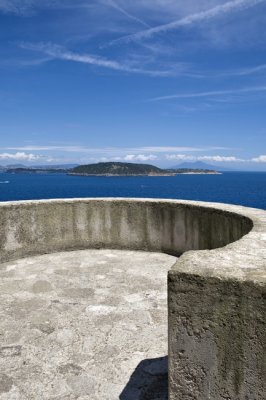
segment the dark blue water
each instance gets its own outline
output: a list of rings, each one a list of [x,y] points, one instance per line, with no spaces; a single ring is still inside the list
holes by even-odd
[[[180,199],[221,202],[266,209],[266,173],[238,172],[232,173],[224,173],[221,175],[178,175],[174,177],[88,177],[70,176],[62,174],[14,174],[0,173],[0,201],[19,200],[62,198],[89,197],[126,197],[159,198]]]

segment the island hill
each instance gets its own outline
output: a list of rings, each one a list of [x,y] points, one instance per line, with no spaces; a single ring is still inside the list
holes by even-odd
[[[172,171],[164,170],[152,165],[146,164],[131,163],[115,162],[101,162],[96,164],[82,165],[75,168],[68,173],[72,175],[107,176],[170,176],[175,174]]]
[[[218,172],[214,170],[188,169],[162,169],[158,167],[152,165],[146,164],[130,163],[116,162],[101,162],[101,163],[85,165],[77,166],[67,173],[71,175],[94,176],[174,176],[178,174],[218,174]]]
[[[74,167],[60,165],[56,166],[34,166],[30,167],[22,166],[14,166],[5,168],[3,172],[12,173],[35,173],[39,174],[50,173],[61,173],[70,175],[87,176],[174,176],[178,174],[219,174],[221,173],[211,169],[195,168],[182,168],[162,169],[153,165],[133,163],[113,162],[101,162],[96,164],[80,165]]]

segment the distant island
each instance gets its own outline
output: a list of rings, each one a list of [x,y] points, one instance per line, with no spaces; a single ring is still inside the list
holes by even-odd
[[[48,168],[27,167],[17,167],[15,168],[9,168],[3,171],[3,172],[20,174],[27,173],[25,174],[34,173],[44,174],[49,173],[66,173],[70,170],[69,169],[57,168],[59,169],[52,168],[46,167]]]
[[[74,168],[68,173],[72,175],[101,176],[171,176],[176,174],[173,171],[165,170],[155,166],[147,164],[130,163],[116,162],[101,162],[96,164],[82,165]]]
[[[213,170],[184,169],[162,169],[158,167],[148,164],[127,163],[119,162],[101,162],[101,163],[78,166],[67,172],[71,175],[94,176],[174,176],[178,174],[218,174],[218,172]]]
[[[176,168],[164,169],[148,164],[129,163],[117,162],[101,162],[96,164],[80,165],[71,168],[67,165],[53,166],[34,166],[30,167],[22,166],[14,166],[6,168],[4,172],[20,174],[31,173],[41,174],[52,173],[61,173],[70,175],[87,176],[174,176],[178,174],[221,174],[215,170],[211,169],[185,168]]]
[[[80,164],[67,164],[45,165],[33,165],[29,166],[22,164],[10,164],[5,166],[1,165],[0,166],[0,172],[19,173],[33,173],[31,172],[37,173],[41,172],[40,173],[44,172],[45,173],[50,172],[52,173],[65,172],[79,165]]]

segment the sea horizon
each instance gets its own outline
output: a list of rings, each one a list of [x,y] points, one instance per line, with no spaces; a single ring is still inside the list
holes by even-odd
[[[227,203],[257,208],[266,209],[266,172],[226,171],[219,175],[199,174],[167,176],[73,176],[62,173],[32,173],[22,174],[0,173],[0,201],[40,200],[44,199],[109,197],[142,198],[162,198]]]

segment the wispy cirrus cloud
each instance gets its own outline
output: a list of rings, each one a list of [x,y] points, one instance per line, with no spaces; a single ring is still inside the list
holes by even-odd
[[[37,67],[42,65],[52,60],[53,58],[49,56],[43,56],[45,57],[33,58],[12,58],[1,60],[0,61],[0,67],[5,67],[3,68],[9,67],[20,68],[33,67]]]
[[[216,74],[219,77],[229,77],[240,76],[238,77],[252,75],[260,73],[266,71],[266,64],[259,64],[261,65],[250,66],[252,67],[241,68],[234,70],[225,71],[225,72]]]
[[[0,12],[14,14],[21,16],[25,16],[32,15],[39,11],[47,9],[64,9],[84,7],[90,7],[90,4],[86,3],[81,0],[76,0],[75,4],[70,0],[37,0],[0,0]]]
[[[0,11],[6,13],[23,14],[32,8],[33,2],[34,1],[28,0],[0,0]]]
[[[102,0],[102,3],[116,10],[121,13],[129,19],[147,28],[151,28],[150,25],[141,19],[130,13],[124,8],[119,5],[119,4],[112,0]]]
[[[106,50],[106,42],[100,43],[97,49],[93,48],[93,52],[84,51],[82,47],[77,46],[75,50],[70,50],[64,46],[49,42],[39,42],[35,43],[23,42],[19,45],[22,49],[41,53],[45,56],[35,61],[25,59],[17,60],[17,66],[38,66],[50,60],[57,59],[90,65],[95,67],[107,69],[128,74],[144,75],[154,77],[161,77],[172,78],[183,76],[190,78],[214,77],[218,75],[224,77],[249,75],[261,72],[266,69],[264,65],[218,73],[209,73],[193,63],[188,63],[177,53],[175,44],[168,41],[168,37],[161,35],[159,40],[138,42],[141,46],[130,47],[119,49],[113,58],[108,52],[101,51],[101,55],[96,55],[101,50]],[[232,0],[222,4],[217,1],[206,0],[202,5],[193,0],[189,1],[190,7],[183,5],[179,3],[175,5],[172,1],[163,1],[157,0],[153,2],[149,0],[137,4],[133,1],[119,0],[104,0],[88,2],[81,0],[77,0],[75,7],[76,11],[86,9],[81,15],[84,22],[84,14],[90,22],[93,14],[90,10],[96,7],[98,11],[105,8],[107,13],[97,14],[100,26],[100,18],[109,16],[105,29],[107,34],[109,28],[121,25],[121,18],[117,18],[115,11],[127,20],[131,21],[146,28],[138,33],[114,40],[114,43],[125,40],[131,41],[136,37],[153,37],[157,31],[162,33],[167,32],[179,27],[196,24],[196,22],[212,19],[221,15],[230,15],[230,12],[235,12],[249,8],[266,1],[266,0]],[[42,2],[41,0],[0,0],[0,11],[4,9],[23,13],[23,10],[42,10],[48,8],[65,8],[74,7],[70,0],[67,0],[63,3],[58,0]],[[150,28],[149,15],[157,12],[157,17],[160,10],[168,15],[168,19],[178,15],[185,15],[173,22]],[[87,37],[94,37],[96,28],[90,27],[87,32]],[[129,32],[137,27],[133,23],[123,25]],[[75,36],[67,39],[64,43],[71,43],[75,42]],[[215,4],[217,6],[205,9],[210,4]],[[192,11],[191,14],[186,15],[187,11]],[[112,37],[114,33],[110,30]],[[149,14],[144,14],[148,10]],[[82,37],[86,37],[83,32]]]
[[[226,150],[228,149],[224,147],[210,146],[195,147],[175,146],[150,146],[148,147],[140,147],[133,150],[135,150],[149,152],[156,152],[160,153],[173,152],[181,151],[182,152],[194,152],[205,151],[222,150]]]
[[[43,2],[39,0],[0,0],[0,12],[15,14],[20,15],[26,15],[30,14],[41,6]],[[48,0],[46,0],[45,8],[50,7],[53,3],[52,1]],[[55,0],[54,4],[58,1],[56,0]]]
[[[238,95],[251,93],[255,93],[266,92],[266,86],[262,85],[262,86],[249,87],[237,89],[219,90],[198,92],[186,93],[178,93],[171,95],[161,96],[152,98],[147,101],[160,101],[176,99],[190,99],[197,98],[212,97],[216,97],[228,95]]]
[[[232,1],[228,1],[227,3],[210,8],[206,10],[191,14],[175,21],[144,30],[130,35],[125,36],[115,40],[111,41],[110,44],[120,44],[143,39],[148,39],[155,35],[159,33],[164,33],[204,21],[207,21],[217,17],[232,13],[253,7],[261,3],[265,2],[265,0],[234,0]]]
[[[84,55],[73,52],[66,49],[62,46],[50,43],[33,43],[23,42],[18,45],[23,49],[32,51],[39,52],[46,54],[54,59],[58,59],[70,61],[74,61],[102,67],[117,70],[123,69],[122,65],[115,61],[109,60],[95,55],[85,54]]]
[[[183,75],[190,76],[194,76],[194,74],[187,71],[187,65],[181,62],[172,64],[168,69],[157,69],[159,70],[145,68],[141,65],[138,67],[130,65],[130,62],[122,62],[101,57],[96,55],[88,54],[82,54],[71,51],[59,45],[51,43],[35,43],[21,42],[18,47],[26,50],[43,53],[53,59],[76,62],[109,69],[116,71],[152,76],[165,77]]]
[[[197,147],[183,146],[154,146],[132,147],[90,147],[78,145],[71,145],[67,146],[63,145],[27,145],[25,146],[13,146],[2,148],[4,150],[27,151],[55,151],[75,153],[102,154],[121,154],[132,155],[141,154],[154,153],[161,153],[184,152],[200,152],[207,151],[224,150],[228,149],[224,147],[210,146]]]

